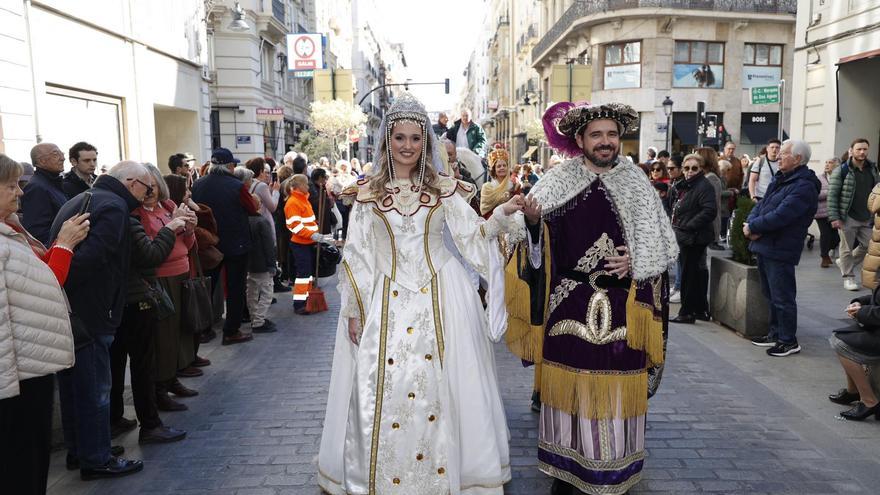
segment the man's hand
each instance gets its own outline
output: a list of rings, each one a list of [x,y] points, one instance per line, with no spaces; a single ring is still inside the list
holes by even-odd
[[[743,226],[743,234],[748,238],[752,237],[751,236],[751,231],[750,231],[748,223],[744,223]]]
[[[837,229],[839,229],[838,230],[843,228],[843,226],[842,222],[838,220],[835,220],[831,222],[831,224],[832,228]]]
[[[846,312],[850,318],[855,319],[857,314],[861,307],[861,304],[858,302],[853,302],[855,303],[851,303],[846,309]]]
[[[620,252],[621,256],[608,256],[606,259],[605,268],[610,274],[615,275],[620,279],[626,277],[630,271],[630,258],[628,254],[628,250],[626,246],[619,246],[615,249]]]
[[[522,209],[527,221],[531,225],[536,225],[540,221],[542,212],[541,206],[534,197],[526,196],[523,199],[523,205]]]

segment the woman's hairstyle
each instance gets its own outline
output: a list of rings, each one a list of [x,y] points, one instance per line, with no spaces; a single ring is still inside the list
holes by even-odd
[[[164,201],[169,199],[169,190],[163,177],[160,170],[155,165],[148,163],[144,163],[143,165],[156,182],[157,187],[155,192],[159,201]]]
[[[243,166],[237,166],[233,171],[233,175],[243,183],[247,186],[253,180],[254,176],[254,172],[248,168]]]
[[[258,177],[265,172],[266,160],[261,157],[256,157],[251,159],[246,162],[245,167],[253,173],[252,177]]]
[[[696,161],[701,170],[701,171],[705,171],[705,161],[704,157],[696,153],[692,153],[685,156],[682,161],[682,166],[686,165],[688,161]],[[717,168],[717,163],[716,166]]]
[[[655,161],[650,164],[650,171],[652,172],[658,169],[661,173],[661,178],[664,179],[668,178],[668,173],[663,163],[659,161]]]
[[[282,184],[282,188],[285,193],[289,195],[291,190],[296,186],[308,185],[309,180],[307,176],[302,174],[296,174],[285,180]]]
[[[720,176],[720,173],[717,156],[717,152],[713,148],[707,147],[702,147],[695,150],[695,153],[699,155],[703,158],[703,162],[701,166],[706,174],[713,173],[717,176]]]
[[[182,203],[187,189],[187,181],[186,177],[174,174],[168,174],[163,177],[165,183],[167,187],[169,199],[178,205]]]
[[[293,175],[293,167],[289,165],[282,165],[276,170],[277,176],[278,181],[283,183],[286,180]]]
[[[391,180],[388,161],[390,152],[388,148],[388,141],[393,137],[395,122],[386,123],[391,127],[388,137],[380,140],[379,152],[374,175],[370,181],[369,188],[374,194],[380,197],[385,196],[385,187]],[[424,179],[423,186],[425,191],[439,196],[440,190],[438,186],[439,178],[432,162],[433,150],[430,135],[426,133],[422,123],[418,123],[422,130],[422,135],[429,138],[423,140],[421,153],[427,158],[424,162]],[[420,156],[417,161],[418,165],[411,170],[410,179],[414,181],[418,177],[423,160]]]
[[[499,162],[504,162],[505,166],[507,166],[507,176],[509,177],[511,174],[511,170],[509,162],[503,158],[497,158],[496,160],[492,161],[488,171],[490,178],[497,179],[496,167]]]
[[[23,172],[22,166],[17,162],[6,155],[7,154],[0,153],[0,183],[8,183],[19,179]]]

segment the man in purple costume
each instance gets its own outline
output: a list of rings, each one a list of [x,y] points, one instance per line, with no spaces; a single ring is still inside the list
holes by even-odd
[[[637,126],[638,114],[629,106],[615,103],[598,106],[563,102],[550,108],[543,118],[549,144],[571,158],[545,174],[524,202],[531,268],[544,269],[548,301],[544,309],[542,350],[540,394],[542,403],[539,425],[539,470],[555,478],[552,494],[624,494],[639,481],[644,460],[647,400],[658,384],[665,352],[668,293],[666,269],[679,253],[676,241],[660,199],[641,169],[625,160],[618,160],[620,136]],[[512,318],[519,309],[510,308]]]

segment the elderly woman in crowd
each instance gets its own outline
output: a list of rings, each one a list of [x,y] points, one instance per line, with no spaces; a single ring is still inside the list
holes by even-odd
[[[16,215],[22,191],[18,184],[23,171],[20,164],[0,152],[0,279],[0,343],[0,479],[9,494],[45,494],[48,476],[54,390],[54,373],[71,367],[74,362],[74,341],[68,316],[67,303],[61,288],[66,279],[74,249],[87,236],[89,228],[88,214],[74,216],[64,223],[53,246],[48,250],[22,227]]]
[[[347,234],[349,219],[350,206],[340,199],[338,199],[344,190],[353,185],[358,180],[356,175],[352,171],[354,162],[358,159],[353,159],[351,165],[341,159],[337,164],[337,171],[330,179],[329,189],[336,201],[336,205],[342,219],[343,239]]]
[[[521,188],[515,174],[510,173],[508,152],[502,148],[498,148],[491,151],[488,156],[490,181],[484,184],[481,189],[480,202],[480,214],[485,218],[489,218],[496,207],[507,202],[512,197],[520,192]]]
[[[713,148],[707,147],[703,147],[695,150],[694,152],[703,158],[703,174],[713,187],[715,191],[716,203],[716,215],[713,221],[714,238],[710,244],[708,249],[718,250],[723,248],[716,242],[720,239],[721,231],[721,215],[722,211],[721,204],[721,194],[724,188],[724,185],[720,177],[720,172],[717,153]]]
[[[845,311],[857,323],[857,327],[834,331],[830,340],[831,346],[836,352],[845,373],[847,386],[828,397],[832,402],[843,405],[856,404],[850,409],[839,414],[845,420],[861,421],[873,415],[875,419],[880,420],[880,403],[872,388],[869,377],[872,368],[880,364],[880,285],[870,294],[854,299]]]
[[[259,213],[262,217],[266,218],[269,223],[273,224],[273,215],[279,204],[280,192],[280,181],[272,182],[271,172],[264,158],[258,157],[250,160],[246,163],[245,167],[253,173],[253,179],[249,188],[251,194],[259,198],[261,206],[260,205]],[[275,242],[275,233],[273,229],[273,242]]]
[[[680,248],[681,280],[681,306],[678,316],[669,321],[692,324],[698,319],[705,321],[709,320],[707,295],[708,291],[708,270],[706,260],[706,249],[714,238],[713,222],[717,214],[717,199],[714,188],[705,175],[706,168],[703,157],[698,154],[690,154],[683,158],[682,168],[684,175],[684,181],[678,183],[675,188],[677,196],[672,213],[672,225]]]
[[[823,172],[817,175],[821,183],[821,187],[817,212],[814,217],[818,226],[820,233],[820,247],[821,267],[826,268],[832,266],[832,261],[830,255],[831,251],[837,249],[840,239],[838,230],[831,227],[827,206],[827,201],[829,183],[829,179],[833,171],[839,166],[840,162],[838,158],[834,157],[826,160]]]
[[[160,411],[177,411],[186,410],[187,406],[170,398],[169,392],[179,397],[189,397],[198,393],[182,385],[176,377],[181,376],[188,377],[202,375],[202,370],[190,366],[194,358],[193,333],[196,329],[189,328],[183,325],[183,311],[176,311],[170,317],[158,320],[155,333],[156,355],[155,381],[156,385],[156,402]],[[157,268],[155,275],[158,283],[170,297],[175,308],[182,308],[182,283],[190,275],[189,250],[194,246],[195,238],[194,231],[196,220],[194,212],[184,205],[188,220],[184,229],[176,229],[173,250]],[[133,216],[139,218],[145,232],[151,239],[156,237],[162,229],[172,221],[178,206],[170,200],[168,187],[159,170],[155,166],[147,165],[151,178],[152,193],[146,196],[142,206],[133,211]],[[181,343],[186,347],[183,352],[188,358],[181,361]]]

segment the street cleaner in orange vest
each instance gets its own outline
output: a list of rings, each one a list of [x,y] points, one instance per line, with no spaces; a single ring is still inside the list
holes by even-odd
[[[297,174],[285,181],[284,188],[289,197],[284,208],[287,229],[291,232],[290,247],[294,259],[295,279],[293,291],[293,301],[295,313],[302,315],[309,314],[306,307],[310,287],[314,280],[316,263],[317,243],[324,240],[323,235],[319,233],[316,216],[309,201],[309,184],[308,179],[305,175]]]

